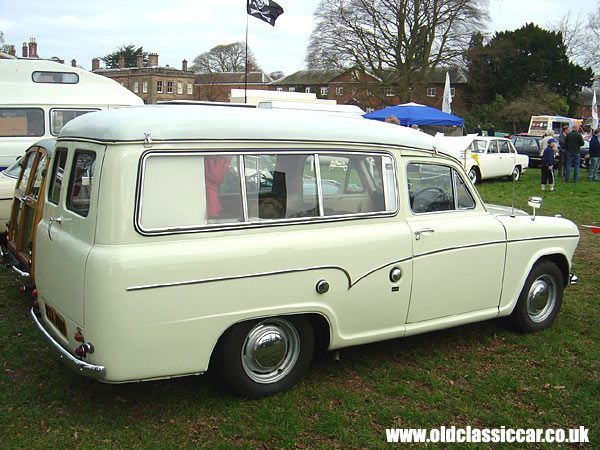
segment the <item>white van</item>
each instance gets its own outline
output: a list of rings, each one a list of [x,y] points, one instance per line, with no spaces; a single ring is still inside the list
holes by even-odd
[[[31,311],[35,323],[65,363],[85,375],[113,383],[201,374],[211,368],[230,389],[243,396],[260,397],[288,389],[300,380],[317,346],[331,350],[509,315],[522,330],[535,331],[549,327],[559,312],[564,287],[576,279],[570,275],[572,256],[580,237],[576,225],[563,218],[531,216],[521,211],[498,207],[488,210],[458,160],[440,153],[432,137],[411,129],[378,122],[297,111],[175,105],[158,105],[101,112],[84,116],[64,127],[55,147],[46,184],[44,213],[37,230],[35,262],[38,297]]]
[[[557,137],[565,126],[573,127],[583,125],[583,120],[581,119],[570,118],[561,116],[549,116],[545,115],[543,116],[531,116],[530,124],[528,134],[534,136],[544,136],[549,131],[553,131]]]
[[[77,68],[51,61],[42,60],[0,59],[0,170],[12,165],[18,157],[22,156],[29,146],[45,137],[49,138],[58,135],[63,126],[70,120],[88,112],[126,106],[143,104],[141,98],[111,79]]]

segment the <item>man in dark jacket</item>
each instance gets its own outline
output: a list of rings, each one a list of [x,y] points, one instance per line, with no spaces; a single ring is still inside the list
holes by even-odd
[[[564,176],[565,172],[566,164],[566,154],[567,156],[566,148],[565,139],[567,135],[572,129],[568,126],[564,126],[561,133],[558,138],[559,144],[559,155],[558,176]]]
[[[575,127],[565,138],[565,144],[567,152],[567,160],[565,177],[565,181],[569,183],[571,176],[571,167],[574,168],[573,182],[577,183],[579,178],[579,170],[581,154],[580,155],[581,148],[584,144],[583,138],[579,131],[579,127]]]
[[[599,181],[598,172],[600,164],[600,129],[596,129],[593,134],[592,138],[590,139],[589,154],[588,179],[594,181]]]
[[[493,124],[491,124],[487,132],[488,132],[488,136],[490,136],[494,137],[495,135],[495,129]]]

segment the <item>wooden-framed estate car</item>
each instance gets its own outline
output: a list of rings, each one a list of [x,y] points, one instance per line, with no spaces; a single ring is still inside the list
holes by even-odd
[[[2,249],[4,263],[21,276],[34,282],[35,266],[34,268],[35,256],[36,228],[43,214],[44,200],[43,195],[49,163],[57,140],[52,138],[39,141],[28,148],[19,162],[20,169],[14,190],[14,199],[12,203],[11,213],[7,231],[7,239]]]
[[[326,116],[310,112],[200,106],[157,105],[101,112],[81,117],[62,130],[49,168],[43,217],[38,226],[35,258],[38,298],[30,312],[35,323],[62,361],[82,374],[110,383],[167,378],[216,371],[224,385],[241,396],[260,397],[289,389],[299,381],[310,363],[315,346],[330,350],[420,333],[508,315],[521,330],[536,331],[550,327],[560,309],[564,287],[573,281],[570,264],[579,238],[577,226],[565,218],[536,216],[502,207],[487,208],[458,160],[445,154],[434,138],[417,131],[364,119]]]

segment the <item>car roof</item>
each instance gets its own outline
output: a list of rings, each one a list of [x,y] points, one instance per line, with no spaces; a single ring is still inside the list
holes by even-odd
[[[307,111],[239,108],[231,108],[222,106],[184,105],[147,105],[136,107],[128,107],[85,114],[68,122],[61,131],[59,139],[89,139],[104,142],[144,142],[147,132],[152,141],[227,140],[313,141],[387,144],[429,150],[444,151],[432,136],[410,128],[363,118],[330,116]]]

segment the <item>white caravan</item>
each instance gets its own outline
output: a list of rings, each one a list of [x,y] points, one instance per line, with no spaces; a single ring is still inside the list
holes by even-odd
[[[73,118],[89,112],[125,106],[144,104],[140,98],[113,80],[78,68],[46,60],[0,59],[0,170],[10,166],[29,146],[43,138],[57,136],[64,125]]]

